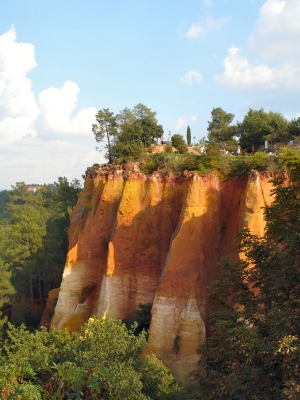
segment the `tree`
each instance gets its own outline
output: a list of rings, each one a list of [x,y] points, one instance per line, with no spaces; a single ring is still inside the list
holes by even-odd
[[[182,135],[178,134],[174,134],[174,136],[173,134],[171,138],[172,146],[174,146],[176,148],[181,145],[185,145],[185,142]]]
[[[121,125],[126,124],[131,124],[135,122],[137,117],[136,116],[133,111],[129,109],[127,107],[118,113],[116,116],[117,123]]]
[[[153,118],[149,117],[146,117],[140,121],[140,123],[142,130],[142,134],[141,139],[144,146],[144,147],[148,147],[149,146],[155,142],[155,139],[161,138],[163,135],[163,131],[164,133],[162,126],[157,124],[157,122],[155,122]]]
[[[233,263],[228,259],[223,259],[220,279],[211,285],[212,293],[210,298],[219,308],[211,317],[211,334],[205,345],[201,347],[199,366],[194,372],[193,376],[198,385],[193,398],[202,399],[210,398],[259,399],[299,398],[300,388],[300,368],[299,364],[300,350],[300,238],[299,234],[300,216],[300,153],[287,150],[281,157],[281,164],[288,166],[294,183],[287,186],[282,179],[275,179],[274,202],[271,206],[265,208],[266,228],[264,238],[253,235],[247,230],[242,231],[237,251],[245,253],[246,259]]]
[[[14,281],[19,294],[24,293],[25,289],[24,281],[29,280],[29,284],[31,304],[31,315],[33,315],[33,277],[35,273],[36,263],[35,256],[41,248],[43,243],[43,238],[46,234],[46,225],[48,217],[48,212],[43,206],[43,200],[40,193],[33,194],[27,188],[24,182],[20,182],[15,185],[10,193],[10,203],[8,203],[7,208],[11,223],[7,228],[8,238],[7,248],[5,250],[4,261],[9,264],[14,274]],[[16,281],[16,277],[20,278]]]
[[[110,163],[112,162],[111,145],[111,137],[114,137],[117,133],[117,125],[116,118],[113,112],[110,112],[109,109],[102,109],[104,110],[99,110],[95,117],[97,122],[97,123],[92,125],[92,130],[95,136],[95,138],[98,143],[102,141],[106,137],[107,141],[107,145],[108,151],[107,157]]]
[[[0,258],[0,336],[1,336],[4,324],[6,323],[7,319],[6,317],[2,318],[2,307],[9,303],[10,301],[10,297],[15,294],[15,290],[11,282],[11,276],[12,274],[7,263],[5,263],[3,259]],[[2,255],[4,250],[1,245],[2,236],[1,233],[1,226],[0,228],[0,251]]]
[[[172,146],[173,146],[177,149],[180,154],[184,154],[187,153],[188,150],[182,135],[178,134],[174,134],[171,138]]]
[[[235,115],[230,113],[225,112],[222,108],[218,107],[213,109],[211,113],[211,121],[208,121],[208,129],[207,127],[209,141],[213,144],[218,144],[223,147],[226,147],[227,143],[234,140],[233,138],[236,133],[236,127],[231,124]]]
[[[115,144],[112,148],[112,155],[113,159],[122,159],[126,161],[130,159],[137,160],[139,159],[143,151],[142,143],[143,131],[141,125],[138,121],[134,121],[136,122],[130,124],[125,122],[122,126],[122,130],[118,137],[118,139]]]
[[[272,112],[266,113],[262,108],[258,110],[249,109],[248,113],[244,117],[243,121],[240,123],[238,123],[238,135],[240,138],[240,143],[243,148],[250,147],[251,145],[253,151],[267,139],[271,141],[276,141],[274,140],[281,137],[286,138],[288,135],[288,123],[286,119],[279,113]]]
[[[288,126],[289,132],[290,137],[295,139],[295,138],[300,136],[300,117],[296,118],[298,119],[295,118],[290,121]]]
[[[7,218],[6,210],[6,206],[9,201],[9,191],[5,190],[4,190],[0,192],[0,219],[5,218]]]
[[[135,106],[134,107],[133,111],[132,111],[135,116],[136,119],[140,121],[144,120],[146,118],[157,124],[158,120],[157,122],[156,115],[157,113],[152,111],[151,108],[149,108],[146,106],[140,103]]]
[[[191,130],[189,126],[187,128],[187,145],[190,146],[191,146]]]

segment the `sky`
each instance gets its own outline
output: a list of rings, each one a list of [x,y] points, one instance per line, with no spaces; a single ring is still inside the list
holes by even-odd
[[[249,108],[280,112],[288,119],[300,116],[300,0],[158,0],[51,0],[0,0],[0,189],[10,189],[16,182],[35,183],[53,183],[60,176],[80,179],[87,168],[95,163],[105,163],[104,154],[95,150],[96,144],[91,128],[98,110],[108,108],[115,113],[141,103],[157,112],[157,119],[164,129],[164,135],[179,133],[185,137],[188,124],[195,142],[205,136],[212,109],[218,107],[235,115],[235,121],[241,121]]]

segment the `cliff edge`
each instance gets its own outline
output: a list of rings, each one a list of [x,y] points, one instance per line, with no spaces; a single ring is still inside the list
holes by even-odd
[[[206,301],[208,284],[218,276],[218,262],[222,256],[239,257],[232,253],[238,231],[243,228],[248,228],[254,233],[262,235],[264,230],[263,207],[271,202],[271,184],[268,175],[252,171],[247,179],[221,182],[216,175],[201,176],[193,172],[187,172],[182,176],[175,176],[171,173],[162,174],[155,172],[147,177],[139,172],[138,163],[128,163],[122,166],[96,164],[88,170],[84,189],[72,214],[69,232],[69,250],[52,325],[61,328],[67,327],[70,332],[77,330],[91,315],[102,316],[113,315],[123,320],[142,303],[153,303],[149,340],[150,348],[163,362],[171,368],[177,378],[182,379],[194,368],[198,358],[195,350],[205,341],[208,315],[211,311]]]

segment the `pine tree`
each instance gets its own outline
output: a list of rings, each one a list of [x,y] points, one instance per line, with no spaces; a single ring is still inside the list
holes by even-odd
[[[13,275],[14,283],[19,294],[27,294],[27,290],[26,281],[29,285],[30,303],[31,316],[33,314],[33,299],[34,295],[33,280],[38,273],[38,266],[36,262],[36,256],[38,252],[42,247],[43,243],[43,238],[46,234],[46,225],[48,217],[48,213],[43,204],[43,200],[40,193],[32,194],[27,188],[24,182],[20,182],[11,187],[14,189],[10,192],[10,202],[6,207],[12,223],[8,227],[7,231],[8,235],[8,240],[7,247],[5,251],[5,260],[10,266]]]

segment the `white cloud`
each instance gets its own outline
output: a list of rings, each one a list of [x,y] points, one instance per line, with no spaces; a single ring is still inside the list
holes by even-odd
[[[267,0],[261,8],[255,27],[253,34],[251,35],[247,44],[247,50],[264,59],[277,61],[279,57],[281,60],[286,56],[289,60],[300,61],[299,43],[300,37],[300,26],[299,22],[300,10],[300,4],[299,0]]]
[[[204,35],[210,32],[215,31],[215,32],[220,30],[223,25],[227,22],[227,18],[223,18],[215,19],[210,17],[206,17],[202,22],[194,23],[191,26],[186,32],[183,36],[190,39],[196,39],[200,37],[200,35]]]
[[[200,33],[204,33],[204,31],[200,24],[193,24],[188,30],[185,35],[188,38],[198,38],[200,34]]]
[[[17,181],[23,180],[29,183],[53,182],[59,174],[69,178],[80,177],[87,167],[96,162],[103,162],[103,156],[94,150],[96,143],[91,131],[91,126],[95,119],[96,108],[92,107],[76,111],[76,105],[80,89],[76,83],[69,81],[65,82],[61,88],[49,88],[42,91],[38,96],[37,102],[32,89],[32,82],[27,75],[36,65],[33,44],[17,42],[15,30],[13,26],[9,31],[0,36],[0,133],[1,145],[0,154],[1,188],[8,187]]]
[[[212,0],[203,0],[204,5],[208,7],[212,6]]]
[[[267,0],[261,8],[258,20],[257,20],[254,31],[244,46],[239,48],[235,46],[231,47],[223,61],[224,69],[223,73],[215,76],[216,81],[222,86],[232,89],[259,89],[263,90],[288,89],[295,89],[300,87],[300,50],[299,46],[300,36],[300,26],[299,22],[300,8],[300,4],[299,0]]]
[[[78,135],[91,135],[91,124],[97,112],[96,108],[92,107],[80,111],[77,116],[71,119],[71,112],[75,109],[78,98],[78,94],[80,90],[77,84],[70,81],[66,81],[61,89],[53,88],[46,89],[39,94],[39,99],[38,103],[41,111],[41,115],[39,121],[39,128],[48,132],[49,130],[55,133]]]
[[[99,163],[104,162],[103,153],[96,152],[93,148],[88,145],[84,145],[58,140],[44,142],[36,138],[30,138],[28,139],[20,139],[20,141],[12,146],[6,145],[1,147],[0,164],[0,175],[1,189],[8,188],[17,181],[25,181],[25,183],[51,183],[57,180],[58,176],[65,176],[70,180],[76,178],[81,179],[81,175],[86,171],[87,167],[93,165],[95,162]]]
[[[202,74],[199,72],[195,70],[189,70],[184,76],[180,78],[180,82],[183,84],[190,84],[190,85],[194,83],[201,83],[202,79]]]
[[[188,120],[186,115],[184,115],[180,117],[179,116],[178,120],[174,126],[175,131],[179,131],[180,130],[187,125],[187,122]]]
[[[228,87],[232,89],[250,89],[254,87],[264,89],[274,89],[282,87],[291,88],[300,87],[300,74],[297,66],[287,63],[280,64],[275,67],[271,68],[264,64],[259,64],[255,65],[250,63],[246,58],[241,57],[239,48],[233,46],[228,51],[227,57],[223,60],[224,72],[220,75],[215,76],[216,81],[223,87]]]
[[[197,117],[194,115],[193,115],[189,117],[185,115],[179,117],[175,125],[174,124],[174,129],[175,131],[179,131],[185,127],[187,126],[189,121],[193,122],[197,122]]]
[[[28,72],[36,66],[34,54],[34,46],[28,43],[16,43],[16,33],[13,26],[9,31],[0,36],[0,134],[1,142],[11,142],[27,135],[36,136],[36,132],[33,126],[33,124],[39,114],[39,110],[35,100],[34,95],[31,89],[31,80],[26,76]]]

